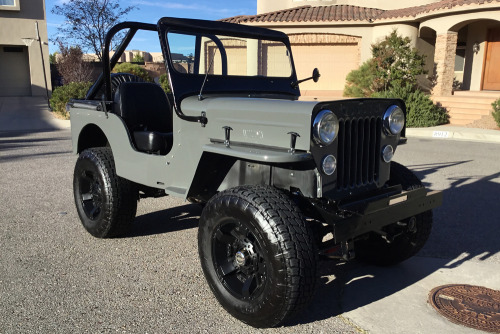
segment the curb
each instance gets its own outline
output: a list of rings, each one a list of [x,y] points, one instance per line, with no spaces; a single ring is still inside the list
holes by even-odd
[[[500,130],[493,130],[473,128],[457,127],[445,125],[443,126],[424,128],[410,128],[406,129],[406,137],[418,137],[425,138],[449,140],[472,141],[479,142],[500,143]]]
[[[52,114],[53,118],[50,122],[52,125],[60,129],[70,129],[71,127],[70,120],[65,120],[59,119],[55,117]]]

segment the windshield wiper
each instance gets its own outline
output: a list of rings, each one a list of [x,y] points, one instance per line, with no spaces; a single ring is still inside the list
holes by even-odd
[[[206,82],[208,77],[208,75],[213,65],[215,57],[217,50],[218,49],[215,49],[213,55],[213,56],[210,63],[204,79],[198,96],[198,100],[200,101],[204,100],[203,99],[202,93]]]

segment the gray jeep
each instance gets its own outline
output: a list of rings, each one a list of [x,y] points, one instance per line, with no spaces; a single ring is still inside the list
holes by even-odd
[[[85,100],[72,100],[68,105],[72,127],[73,151],[79,155],[74,172],[74,196],[78,214],[85,229],[96,238],[107,238],[125,234],[134,222],[138,199],[148,197],[175,196],[203,205],[199,226],[198,240],[200,261],[208,284],[223,307],[236,318],[255,327],[280,326],[311,301],[317,280],[316,273],[319,256],[337,257],[346,261],[354,258],[380,265],[396,264],[414,255],[423,247],[431,231],[432,209],[442,203],[442,193],[427,192],[413,172],[392,160],[396,147],[405,141],[405,104],[399,99],[359,99],[319,102],[298,101],[300,90],[297,78],[288,37],[281,32],[229,23],[163,17],[156,25],[132,22],[121,23],[111,29],[106,38],[103,60],[103,73],[89,91]],[[166,93],[158,84],[145,82],[133,75],[110,72],[136,33],[141,30],[158,32],[171,90]],[[112,37],[124,29],[126,34],[110,60],[109,56]],[[175,50],[191,50],[192,55],[181,62],[176,58]],[[318,80],[319,73],[315,70],[311,79]]]

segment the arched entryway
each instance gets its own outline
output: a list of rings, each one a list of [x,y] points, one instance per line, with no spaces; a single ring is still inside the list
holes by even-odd
[[[423,46],[429,62],[435,75],[435,85],[433,89],[434,95],[444,96],[451,95],[454,90],[468,90],[472,91],[489,90],[500,91],[500,17],[488,18],[485,13],[471,13],[433,19],[420,24],[419,45]]]
[[[472,124],[485,118],[491,118],[491,103],[500,96],[500,20],[485,18],[475,18],[470,14],[431,20],[420,25],[417,48],[427,55],[429,73],[435,75],[432,88],[433,99],[448,109],[451,124],[460,125]]]

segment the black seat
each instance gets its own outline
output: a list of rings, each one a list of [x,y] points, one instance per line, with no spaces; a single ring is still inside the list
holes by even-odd
[[[173,146],[172,121],[172,109],[166,95],[161,87],[157,84],[144,82],[123,82],[119,86],[115,95],[114,108],[114,112],[118,115],[123,118],[132,136],[136,146],[139,151],[156,154],[167,154]]]

